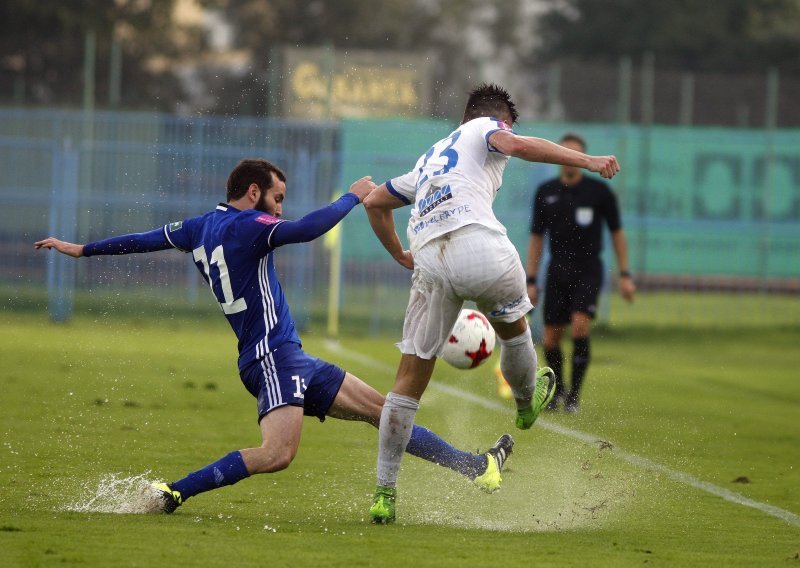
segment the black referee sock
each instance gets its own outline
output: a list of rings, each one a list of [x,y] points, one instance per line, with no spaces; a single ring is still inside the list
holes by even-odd
[[[590,361],[590,343],[588,335],[587,337],[573,338],[572,375],[572,389],[569,395],[570,402],[577,402],[584,377]]]
[[[556,379],[556,386],[554,398],[563,396],[564,388],[564,384],[562,372],[563,370],[563,354],[559,346],[553,349],[545,349],[544,353],[547,365],[553,369]]]

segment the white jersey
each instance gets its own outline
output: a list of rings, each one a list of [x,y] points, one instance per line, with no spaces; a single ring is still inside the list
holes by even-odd
[[[480,224],[505,235],[507,230],[495,217],[492,204],[502,183],[502,177],[508,158],[491,145],[488,140],[491,134],[499,130],[514,131],[504,122],[493,118],[481,117],[464,123],[447,137],[439,141],[420,157],[414,169],[406,174],[385,182],[389,191],[404,202],[414,205],[408,227],[408,235],[411,252],[415,252],[432,239],[470,224]]]

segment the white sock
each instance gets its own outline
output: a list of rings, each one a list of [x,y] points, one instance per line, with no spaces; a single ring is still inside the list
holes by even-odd
[[[390,392],[387,396],[382,411],[379,432],[379,452],[377,464],[377,484],[381,486],[394,487],[398,476],[402,458],[411,436],[416,412],[419,407],[419,401],[410,397]]]
[[[511,388],[513,394],[516,399],[530,399],[533,395],[535,387],[536,373],[538,362],[532,339],[530,328],[526,328],[525,332],[513,338],[506,340],[500,339],[501,349],[501,372]]]

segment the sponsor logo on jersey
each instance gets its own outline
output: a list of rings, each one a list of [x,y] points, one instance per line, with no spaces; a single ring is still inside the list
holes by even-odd
[[[446,209],[434,215],[430,218],[426,220],[424,219],[412,226],[413,234],[417,234],[421,231],[430,226],[438,223],[445,222],[452,217],[467,213],[473,212],[472,211],[469,205],[462,205],[450,209]]]
[[[267,225],[278,223],[280,220],[279,218],[272,216],[268,214],[263,214],[253,219],[257,222]]]
[[[453,197],[450,185],[448,184],[441,188],[433,185],[431,185],[426,194],[419,202],[418,207],[420,218],[426,214],[442,203],[452,198]]]
[[[180,229],[184,223],[181,221],[178,222],[174,222],[170,223],[169,222],[168,229],[169,232],[173,232]]]
[[[591,224],[593,220],[593,209],[589,207],[578,207],[576,210],[576,220],[577,224],[583,226],[587,226]]]

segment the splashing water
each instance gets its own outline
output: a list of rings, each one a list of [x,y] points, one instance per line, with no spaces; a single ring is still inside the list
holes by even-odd
[[[619,516],[635,497],[639,480],[633,476],[618,476],[593,479],[563,467],[559,472],[543,472],[534,477],[523,472],[508,471],[504,480],[504,487],[495,494],[487,495],[467,486],[459,479],[459,487],[447,482],[437,484],[438,492],[423,484],[414,484],[401,494],[403,521],[412,524],[431,524],[461,528],[509,532],[548,532],[568,530],[589,530],[602,528]]]
[[[106,474],[96,482],[85,482],[80,497],[75,501],[64,506],[61,510],[86,513],[91,512],[118,513],[123,514],[144,514],[161,512],[161,502],[159,497],[150,485],[154,480],[148,479],[149,472],[140,475],[126,476],[118,473]]]

